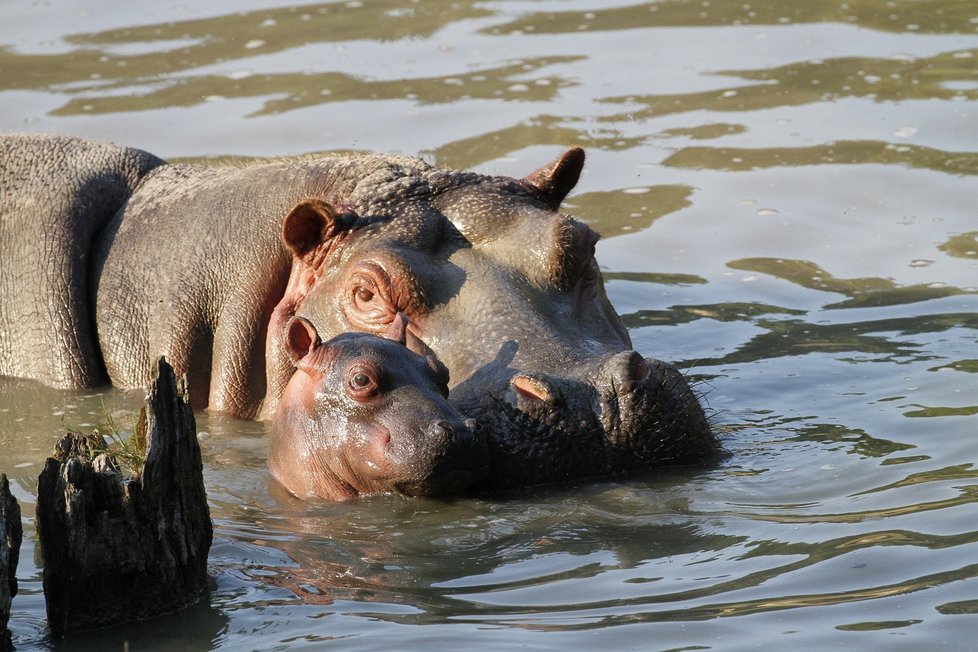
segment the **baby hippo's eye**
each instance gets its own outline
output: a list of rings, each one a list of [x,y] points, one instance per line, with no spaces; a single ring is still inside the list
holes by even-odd
[[[355,389],[362,389],[367,387],[371,382],[370,377],[362,373],[357,373],[352,379],[352,384]]]
[[[347,371],[345,385],[346,392],[352,399],[362,402],[370,400],[379,394],[378,373],[371,365],[359,364],[355,364]]]

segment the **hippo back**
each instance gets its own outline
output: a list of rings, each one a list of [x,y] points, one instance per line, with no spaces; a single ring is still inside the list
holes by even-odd
[[[5,257],[0,272],[0,374],[33,378],[56,387],[89,386],[107,381],[98,346],[91,302],[93,293],[90,274],[94,242],[104,225],[122,208],[144,175],[164,161],[139,150],[66,138],[32,135],[4,135],[0,137],[0,249]]]

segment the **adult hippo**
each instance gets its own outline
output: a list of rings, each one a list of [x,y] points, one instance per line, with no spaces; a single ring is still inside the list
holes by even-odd
[[[267,328],[274,310],[288,310],[308,319],[325,339],[347,331],[382,333],[400,311],[410,318],[413,334],[425,342],[452,371],[451,402],[489,429],[490,489],[602,477],[661,464],[698,462],[714,456],[718,446],[695,396],[676,369],[632,352],[628,334],[607,299],[593,254],[597,234],[557,209],[583,169],[584,151],[574,149],[522,179],[439,170],[413,158],[372,156],[294,158],[229,166],[169,164],[143,151],[62,137],[11,134],[0,141],[0,374],[30,377],[58,387],[87,387],[108,381],[127,388],[145,385],[153,358],[164,355],[189,378],[193,404],[247,418],[268,417],[294,370],[279,331]]]

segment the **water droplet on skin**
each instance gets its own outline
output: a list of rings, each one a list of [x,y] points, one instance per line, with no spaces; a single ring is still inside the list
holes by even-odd
[[[775,215],[779,213],[776,209],[768,208],[761,208],[756,211],[757,216],[766,216]]]
[[[651,190],[646,187],[636,187],[632,188],[627,188],[622,191],[625,194],[635,195],[636,194],[643,194],[647,193]]]
[[[918,268],[930,266],[935,261],[923,259],[915,259],[910,262],[910,267]]]
[[[254,49],[259,48],[265,45],[265,41],[260,39],[252,39],[244,44],[245,49]]]
[[[901,127],[894,132],[894,136],[898,138],[911,138],[917,133],[918,129],[915,127],[904,126],[906,127]]]

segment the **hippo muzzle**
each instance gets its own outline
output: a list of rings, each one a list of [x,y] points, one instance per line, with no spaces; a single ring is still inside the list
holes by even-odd
[[[487,429],[490,463],[493,471],[485,486],[490,492],[526,486],[530,477],[537,484],[567,483],[591,477],[614,477],[658,465],[694,463],[715,456],[718,450],[702,408],[680,371],[658,359],[644,358],[635,351],[622,351],[585,363],[562,374],[523,371],[502,379],[480,404],[468,408]]]

